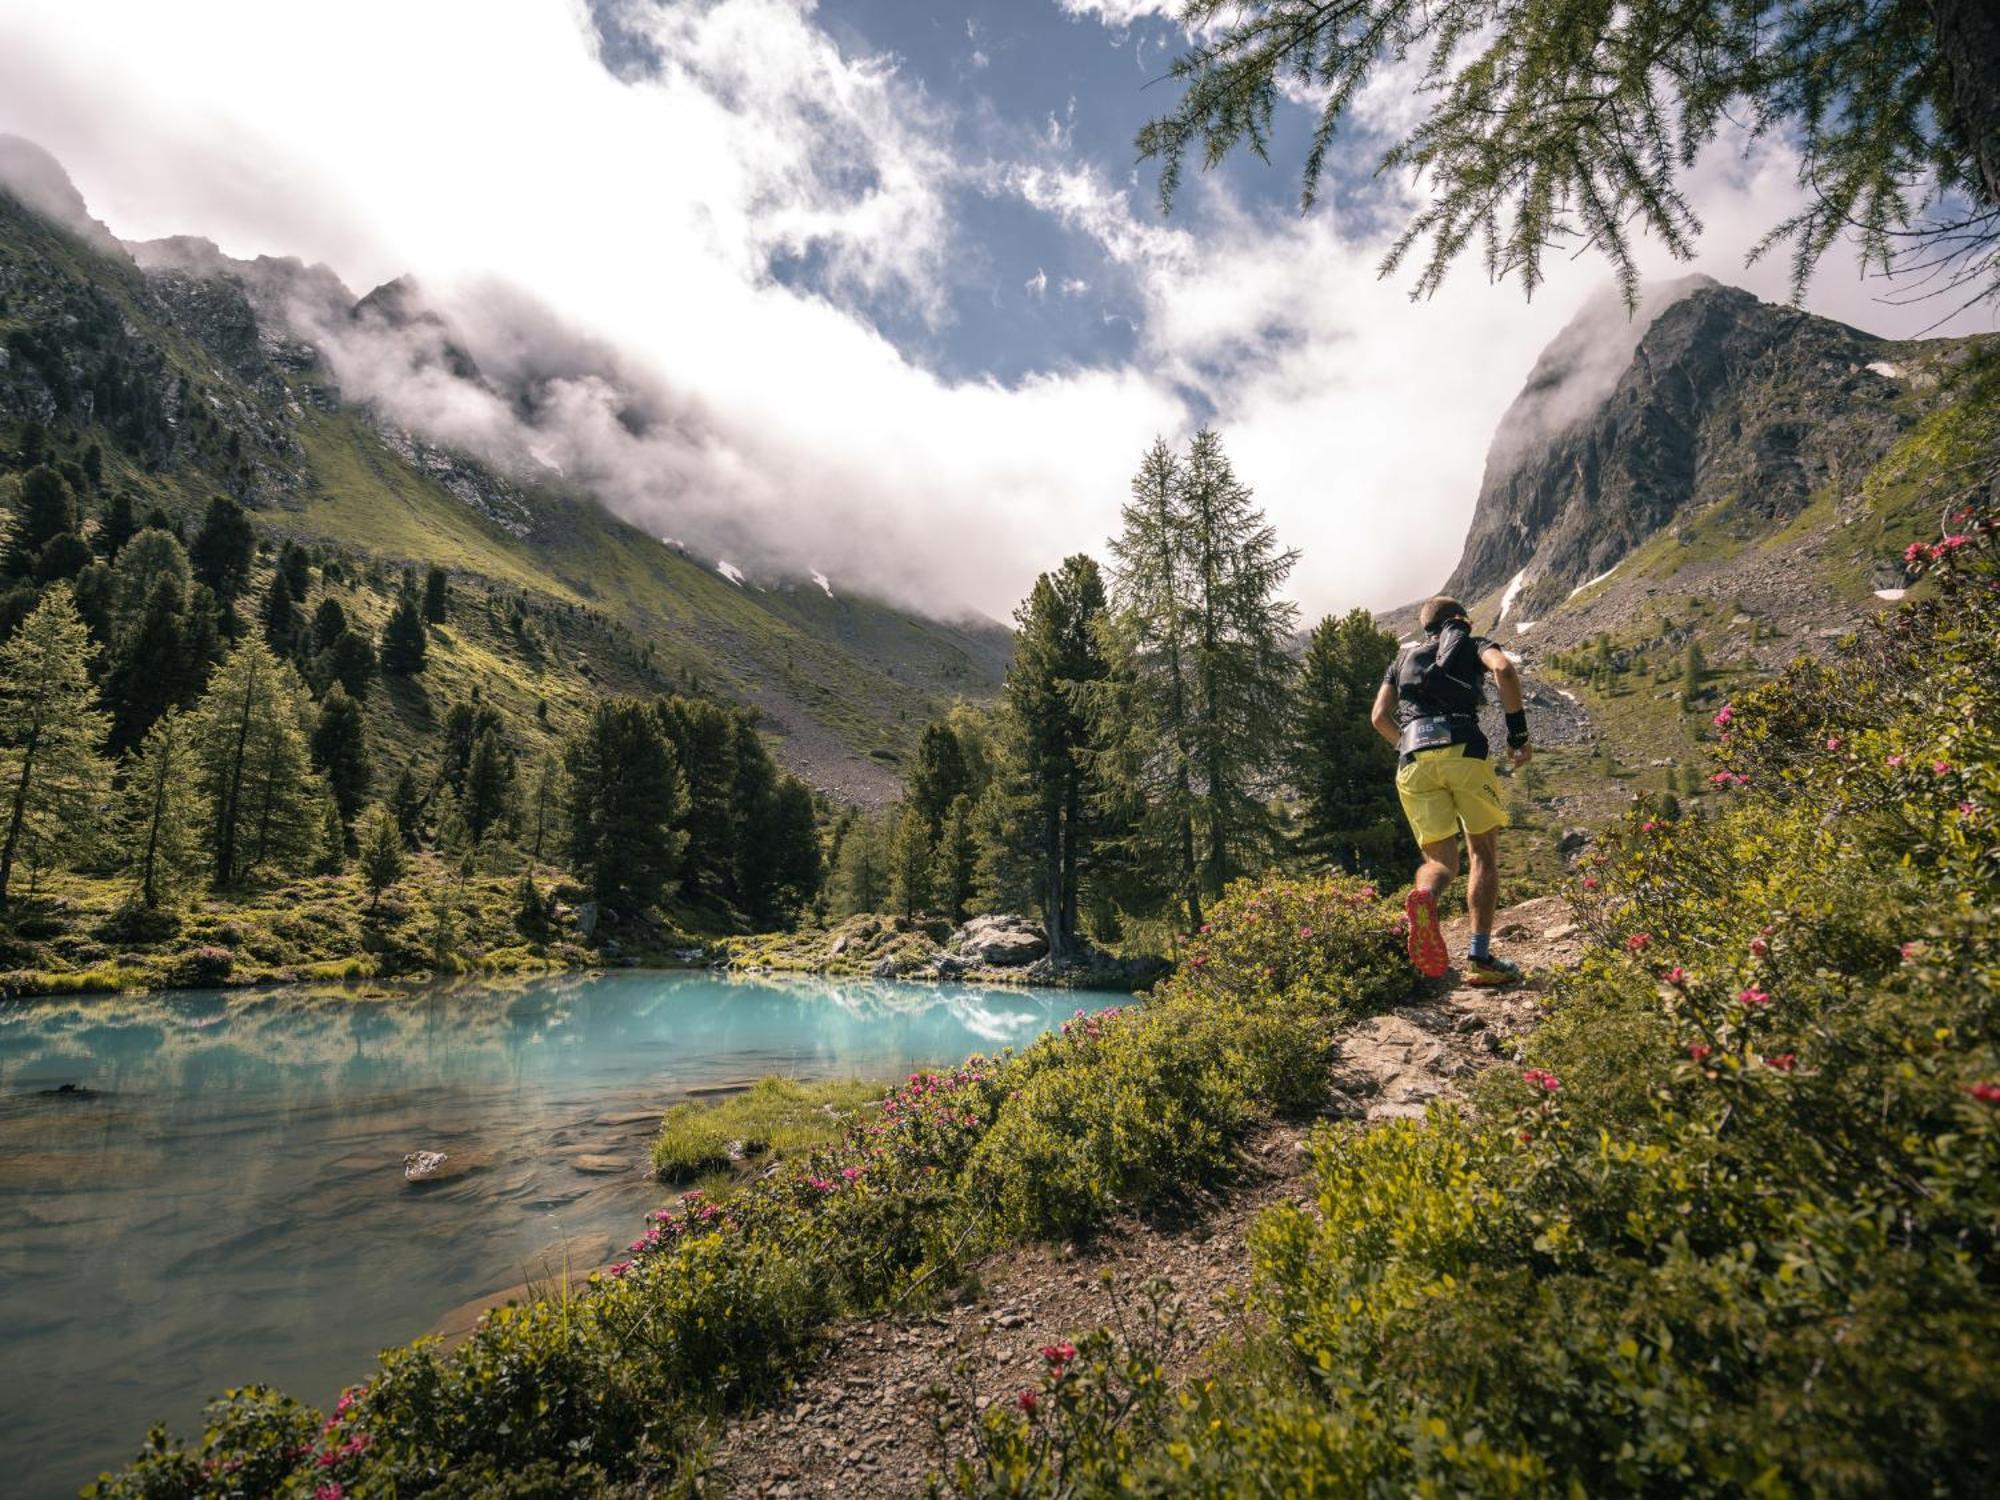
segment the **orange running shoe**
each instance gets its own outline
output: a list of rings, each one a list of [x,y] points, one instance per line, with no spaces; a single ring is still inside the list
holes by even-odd
[[[1435,979],[1444,976],[1449,966],[1449,956],[1439,922],[1435,895],[1428,890],[1414,889],[1406,899],[1405,909],[1408,931],[1407,936],[1409,957],[1413,965],[1423,977]]]

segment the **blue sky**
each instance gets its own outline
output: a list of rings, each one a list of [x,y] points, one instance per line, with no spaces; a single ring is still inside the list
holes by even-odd
[[[1078,549],[1100,554],[1145,446],[1211,422],[1286,541],[1303,549],[1291,586],[1307,614],[1405,601],[1434,587],[1455,563],[1496,426],[1546,342],[1609,284],[1601,261],[1559,259],[1532,304],[1469,261],[1427,302],[1375,274],[1385,244],[1423,198],[1422,185],[1373,173],[1379,152],[1423,106],[1410,69],[1392,69],[1362,94],[1321,207],[1301,217],[1295,200],[1308,111],[1284,107],[1270,166],[1246,155],[1191,179],[1171,218],[1157,213],[1152,170],[1134,162],[1133,133],[1174,98],[1165,65],[1185,43],[1162,0],[349,0],[339,6],[244,0],[108,0],[57,8],[0,0],[0,124],[56,152],[99,217],[126,239],[201,233],[235,255],[288,254],[328,263],[356,291],[411,273],[488,367],[529,360],[570,370],[531,423],[475,391],[418,378],[395,351],[334,340],[342,384],[403,424],[501,459],[556,467],[635,521],[767,580],[810,572],[934,611],[1005,617],[1039,571]],[[1782,300],[1784,265],[1743,266],[1749,245],[1800,200],[1785,142],[1730,139],[1703,153],[1686,181],[1708,228],[1692,265],[1645,247],[1648,276],[1702,271]],[[1807,306],[1882,333],[1915,333],[1936,311],[1887,306],[1842,252],[1814,280]],[[638,433],[618,419],[633,388],[665,419]],[[1950,331],[1992,326],[1987,308]]]

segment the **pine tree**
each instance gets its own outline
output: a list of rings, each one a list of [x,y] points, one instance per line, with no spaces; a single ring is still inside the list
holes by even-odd
[[[402,878],[407,867],[403,834],[394,817],[380,805],[369,806],[359,821],[359,870],[371,896],[369,911],[371,915],[377,910],[381,896]]]
[[[531,942],[545,942],[550,935],[550,906],[537,884],[531,870],[523,873],[517,888],[515,922],[516,929]]]
[[[312,867],[314,873],[322,875],[338,875],[345,867],[347,856],[347,826],[331,790],[323,785],[319,801],[316,849]]]
[[[932,842],[925,818],[919,808],[906,804],[895,815],[889,849],[890,898],[894,908],[906,916],[914,916],[929,909],[933,901],[932,874]]]
[[[1705,665],[1698,642],[1691,636],[1688,641],[1683,661],[1680,694],[1684,709],[1692,709],[1700,695],[1705,677]]]
[[[372,640],[366,632],[350,626],[342,630],[328,649],[320,657],[319,668],[325,680],[339,683],[356,701],[365,701],[377,667],[376,654]]]
[[[687,839],[681,865],[681,889],[690,899],[716,901],[728,898],[735,886],[736,834],[734,812],[737,759],[737,727],[731,711],[711,701],[674,696],[660,700],[655,709],[662,729],[674,747],[684,783],[685,799],[679,829]]]
[[[1387,876],[1403,850],[1395,782],[1396,756],[1368,721],[1383,672],[1398,652],[1396,638],[1378,629],[1367,611],[1357,609],[1342,617],[1327,616],[1312,631],[1299,674],[1299,699],[1291,745],[1290,776],[1303,804],[1297,848],[1310,861],[1348,872]]]
[[[178,904],[185,897],[203,862],[202,835],[208,816],[194,774],[194,740],[192,722],[177,711],[169,711],[151,727],[125,775],[123,847],[139,904],[147,911]]]
[[[303,627],[303,622],[289,582],[282,572],[274,572],[266,594],[260,617],[264,639],[274,654],[282,658],[291,656],[297,651]]]
[[[1490,275],[1517,275],[1530,294],[1541,282],[1544,253],[1577,244],[1609,257],[1629,301],[1638,296],[1636,234],[1648,233],[1685,258],[1701,228],[1687,177],[1726,124],[1745,117],[1788,143],[1811,190],[1805,207],[1773,226],[1765,243],[1791,242],[1794,291],[1801,293],[1822,256],[1852,230],[1874,265],[1921,267],[1971,296],[2000,288],[2000,88],[1995,88],[1997,37],[1990,5],[1903,0],[1867,5],[1744,5],[1658,0],[1550,11],[1480,0],[1421,6],[1410,0],[1358,0],[1335,6],[1304,0],[1186,0],[1177,19],[1196,45],[1170,69],[1186,88],[1177,105],[1138,134],[1141,156],[1160,161],[1162,202],[1175,196],[1188,155],[1212,167],[1241,145],[1264,155],[1281,98],[1304,88],[1321,102],[1305,157],[1303,189],[1309,207],[1347,114],[1406,60],[1425,59],[1430,67],[1409,132],[1391,145],[1378,167],[1423,180],[1422,203],[1383,264],[1390,271],[1421,244],[1430,246],[1414,292],[1433,292],[1458,256],[1477,244]]]
[[[188,552],[195,578],[212,590],[222,608],[229,610],[248,586],[255,555],[255,535],[248,517],[237,502],[223,495],[210,500],[202,524]]]
[[[30,469],[22,476],[14,509],[12,527],[0,559],[0,572],[15,578],[33,577],[42,549],[57,537],[78,531],[81,522],[72,487],[56,470],[45,465]]]
[[[15,861],[33,856],[33,844],[75,853],[86,847],[109,784],[109,768],[96,752],[108,729],[106,717],[96,709],[89,674],[90,648],[87,631],[67,586],[57,583],[0,649],[0,787],[4,787],[6,827],[0,846],[0,908],[7,906]]]
[[[685,838],[673,828],[684,809],[685,794],[672,749],[649,706],[631,699],[606,699],[594,704],[589,720],[565,748],[565,766],[569,783],[568,822],[570,861],[598,901],[633,914],[657,902],[675,872]]]
[[[476,844],[483,843],[488,834],[507,822],[512,814],[516,770],[513,756],[494,727],[481,733],[473,748],[469,761],[461,807],[472,841]]]
[[[872,914],[882,911],[890,899],[889,842],[890,814],[864,815],[857,815],[841,840],[832,881],[834,906],[840,915]]]
[[[970,791],[970,777],[956,733],[948,724],[938,722],[927,725],[920,737],[916,754],[906,782],[906,801],[918,810],[934,842],[953,802]]]
[[[349,627],[346,612],[338,600],[330,595],[321,600],[312,617],[311,630],[311,647],[315,654],[326,653]]]
[[[1099,790],[1094,776],[1092,728],[1085,711],[1087,696],[1110,671],[1101,638],[1108,604],[1101,573],[1095,561],[1081,554],[1068,558],[1056,572],[1042,574],[1016,614],[1017,644],[1005,683],[1010,735],[1002,790],[986,802],[989,836],[1007,847],[986,859],[980,883],[997,896],[1010,861],[1015,876],[1028,873],[1054,957],[1067,957],[1079,938],[1080,889],[1091,865],[1097,827],[1091,816]],[[953,741],[961,766],[964,752]]]
[[[815,810],[811,790],[795,776],[783,776],[769,802],[766,822],[758,836],[770,852],[769,864],[771,877],[767,892],[757,909],[760,915],[790,920],[815,899],[822,885],[823,868]]]
[[[421,673],[426,665],[427,635],[415,599],[406,593],[400,596],[383,631],[380,653],[382,671],[393,675],[408,676]]]
[[[554,757],[545,755],[540,762],[530,798],[529,817],[529,855],[532,862],[542,861],[546,842],[553,826],[553,821],[563,802],[560,762]]]
[[[366,801],[372,776],[372,764],[367,744],[365,720],[359,704],[337,682],[330,687],[320,702],[311,738],[310,749],[312,767],[325,778],[344,824],[351,825]]]
[[[310,771],[303,727],[304,692],[291,668],[280,665],[260,640],[242,642],[218,669],[198,709],[197,756],[201,784],[212,810],[210,849],[215,886],[226,888],[266,861],[286,868],[311,848],[316,823],[316,791]]]
[[[1157,442],[1141,465],[1114,549],[1116,603],[1124,615],[1118,671],[1130,677],[1130,692],[1100,693],[1102,734],[1120,743],[1101,762],[1122,780],[1121,798],[1145,811],[1131,844],[1181,902],[1190,925],[1199,925],[1203,901],[1276,851],[1276,830],[1269,803],[1287,740],[1293,665],[1285,649],[1297,611],[1275,595],[1296,561],[1296,552],[1278,551],[1275,534],[1233,473],[1214,433],[1196,436],[1184,461]]]
[[[947,810],[934,843],[930,882],[933,898],[954,924],[965,921],[974,892],[977,874],[978,846],[973,831],[971,798],[961,793]]]
[[[19,446],[13,456],[14,467],[20,470],[31,470],[44,464],[47,455],[45,426],[38,420],[30,419],[22,426]]]
[[[95,540],[96,550],[107,562],[115,561],[125,544],[138,534],[138,528],[131,492],[121,489],[112,495],[100,520]]]
[[[411,766],[405,765],[399,774],[392,792],[388,810],[392,816],[406,847],[413,850],[419,847],[428,798]]]
[[[309,594],[311,583],[311,560],[305,549],[293,541],[287,540],[282,544],[276,566],[276,576],[282,579],[294,603],[303,603]]]
[[[446,624],[448,613],[448,576],[442,567],[432,566],[427,572],[423,594],[422,615],[424,622],[435,625]]]

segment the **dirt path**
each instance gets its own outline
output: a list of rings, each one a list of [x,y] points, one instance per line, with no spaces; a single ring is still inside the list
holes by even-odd
[[[961,1303],[932,1316],[859,1320],[835,1328],[824,1356],[804,1371],[790,1399],[730,1421],[713,1451],[712,1492],[749,1497],[919,1495],[944,1454],[935,1432],[936,1390],[950,1389],[956,1403],[980,1408],[1038,1383],[1042,1348],[1109,1320],[1114,1311],[1103,1273],[1128,1290],[1159,1278],[1171,1282],[1181,1312],[1177,1352],[1190,1358],[1235,1321],[1222,1294],[1246,1280],[1246,1231],[1261,1211],[1282,1199],[1307,1199],[1304,1126],[1273,1125],[1246,1144],[1239,1178],[1170,1225],[1117,1221],[1087,1247],[1032,1246],[1000,1254],[978,1268]],[[1371,1122],[1421,1114],[1428,1102],[1460,1095],[1468,1079],[1507,1056],[1511,1039],[1532,1025],[1539,1001],[1532,987],[1500,992],[1457,986],[1455,973],[1396,1010],[1366,1018],[1346,1035],[1330,1116]],[[1561,901],[1546,897],[1504,911],[1496,924],[1498,947],[1533,972],[1568,966],[1579,956],[1579,938]],[[1464,922],[1447,924],[1454,953],[1463,952]]]

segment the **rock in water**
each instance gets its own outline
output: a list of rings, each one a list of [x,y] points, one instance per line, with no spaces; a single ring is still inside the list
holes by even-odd
[[[1048,952],[1048,943],[1041,929],[1024,917],[1010,915],[992,915],[973,918],[954,932],[950,947],[958,956],[975,963],[998,967],[1017,967],[1033,963]]]
[[[407,1154],[403,1161],[403,1174],[406,1182],[415,1185],[427,1185],[453,1180],[490,1165],[493,1159],[491,1152],[474,1152],[419,1150]]]
[[[417,1182],[433,1180],[449,1159],[446,1153],[427,1150],[419,1150],[406,1154],[403,1160],[403,1171],[406,1181]]]

